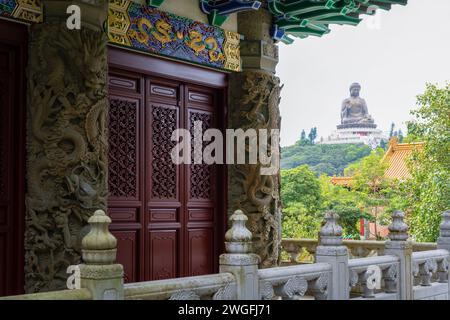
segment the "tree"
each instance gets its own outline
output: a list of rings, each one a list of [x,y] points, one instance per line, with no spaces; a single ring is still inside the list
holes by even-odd
[[[380,142],[380,148],[381,148],[386,151],[387,149],[388,144],[383,138]]]
[[[309,212],[301,203],[292,203],[290,206],[283,209],[282,236],[286,238],[317,238],[317,232],[320,230],[321,222],[324,219],[317,213],[313,213]]]
[[[317,137],[317,128],[315,127],[311,129],[309,134],[308,135],[309,144],[314,145],[315,141]]]
[[[301,133],[300,141],[300,145],[304,145],[308,143],[307,142],[306,133],[304,129],[303,129]]]
[[[418,241],[435,242],[439,233],[439,225],[441,221],[441,212],[450,209],[450,127],[450,87],[448,83],[441,89],[437,85],[427,84],[426,91],[417,97],[418,109],[411,112],[416,118],[408,124],[408,138],[411,134],[412,139],[419,139],[425,142],[423,150],[414,152],[409,162],[412,178],[406,182],[404,188],[410,210],[408,217],[413,237]]]
[[[373,215],[375,222],[375,236],[378,236],[377,224],[386,221],[386,214],[384,208],[388,203],[388,199],[386,191],[390,184],[390,182],[385,178],[385,174],[388,164],[382,160],[384,156],[384,149],[379,148],[371,152],[371,154],[360,161],[349,166],[344,171],[347,176],[353,176],[353,184],[352,189],[359,193],[362,202],[367,213],[371,213]]]
[[[390,131],[389,138],[390,140],[393,136],[394,138],[394,135],[395,123],[392,123],[391,126]]]
[[[287,207],[294,203],[301,203],[305,209],[311,212],[314,212],[318,210],[322,201],[320,189],[320,185],[318,179],[312,170],[307,165],[303,165],[293,169],[286,170],[282,170],[281,173],[282,188],[281,193],[284,205]]]
[[[398,142],[401,143],[403,142],[404,138],[404,137],[403,133],[401,129],[399,129],[398,134]]]
[[[283,202],[283,215],[282,234],[284,237],[307,238],[316,237],[316,233],[320,227],[320,223],[322,219],[320,212],[322,201],[320,186],[318,179],[306,164],[297,168],[281,171],[281,194]]]
[[[365,212],[362,204],[360,195],[356,192],[342,187],[333,185],[331,182],[331,178],[325,175],[321,175],[319,179],[321,187],[323,201],[322,210],[334,210],[340,217],[340,224],[343,228],[344,236],[349,236],[354,239],[359,239],[359,233],[358,224],[361,219],[366,219],[373,220],[371,216]]]

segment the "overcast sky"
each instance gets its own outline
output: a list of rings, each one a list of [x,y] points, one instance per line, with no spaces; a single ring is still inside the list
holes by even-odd
[[[302,128],[318,127],[318,137],[327,137],[340,121],[340,108],[343,99],[349,96],[349,87],[351,83],[358,82],[362,85],[361,96],[366,99],[370,113],[382,131],[387,131],[393,121],[405,131],[405,121],[412,119],[408,112],[415,107],[416,95],[423,92],[427,81],[442,84],[450,80],[450,0],[409,0],[407,6],[394,5],[390,11],[379,11],[376,18],[365,16],[363,21],[357,27],[347,26],[331,26],[331,32],[321,38],[313,37],[298,39],[291,45],[280,45],[280,61],[276,71],[284,86],[280,108],[282,119],[281,146],[293,144],[299,138]]]

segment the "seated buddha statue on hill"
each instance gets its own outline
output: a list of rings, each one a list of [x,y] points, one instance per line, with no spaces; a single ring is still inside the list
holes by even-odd
[[[353,83],[350,87],[350,97],[345,99],[342,104],[341,113],[341,124],[344,125],[355,124],[362,125],[366,124],[369,125],[374,125],[374,120],[368,112],[367,104],[365,100],[359,96],[361,88],[361,85],[357,83]]]

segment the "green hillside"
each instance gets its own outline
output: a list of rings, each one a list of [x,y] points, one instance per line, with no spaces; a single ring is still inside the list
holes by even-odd
[[[362,144],[344,144],[326,145],[316,144],[312,145],[303,143],[299,140],[292,146],[283,147],[281,153],[281,169],[287,169],[294,168],[306,164],[318,175],[324,173],[330,176],[335,175],[342,175],[344,169],[349,164],[369,155],[371,150],[369,146]]]

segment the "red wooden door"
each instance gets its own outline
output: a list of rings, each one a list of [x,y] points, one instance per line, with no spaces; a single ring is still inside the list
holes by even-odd
[[[113,222],[110,228],[118,240],[118,261],[124,265],[127,282],[143,281],[213,273],[217,270],[217,262],[219,252],[217,238],[222,236],[222,230],[216,226],[223,218],[222,205],[218,203],[217,194],[222,193],[223,170],[214,165],[174,165],[169,154],[176,143],[171,140],[172,132],[180,127],[191,130],[195,121],[203,121],[203,129],[218,127],[221,115],[221,90],[157,76],[121,70],[110,66],[109,83],[109,184],[110,196],[108,206]]]
[[[23,261],[24,257],[23,248],[24,198],[24,151],[25,147],[24,134],[25,121],[24,104],[25,90],[24,71],[26,58],[27,30],[24,26],[0,20],[0,296],[23,293]]]

